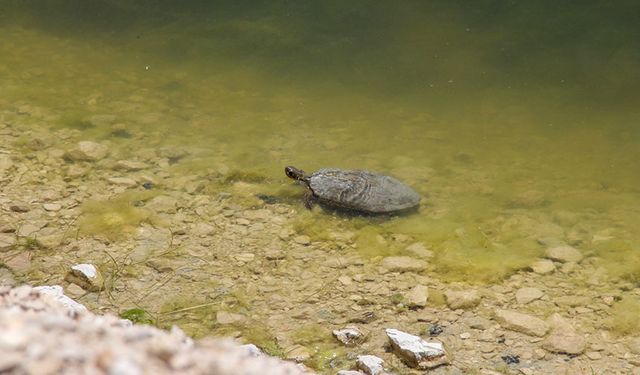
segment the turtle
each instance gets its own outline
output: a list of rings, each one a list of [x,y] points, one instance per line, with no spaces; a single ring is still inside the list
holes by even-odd
[[[302,170],[292,166],[287,166],[284,173],[290,178],[303,183],[308,187],[304,200],[305,206],[310,209],[316,201],[331,207],[369,214],[386,214],[412,210],[418,207],[421,199],[420,195],[408,186],[395,178],[364,170],[345,170],[334,168],[325,168],[309,174]]]

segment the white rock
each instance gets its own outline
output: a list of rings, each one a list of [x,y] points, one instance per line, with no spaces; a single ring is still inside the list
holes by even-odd
[[[549,248],[546,252],[546,256],[550,259],[560,262],[573,262],[577,263],[582,260],[583,256],[581,252],[575,248],[567,245],[562,245]]]
[[[370,355],[362,355],[357,357],[357,367],[364,372],[369,375],[376,375],[381,374],[384,370],[383,365],[384,361],[380,358],[376,356]]]
[[[413,287],[405,296],[407,303],[409,307],[425,307],[427,303],[428,295],[428,288],[425,286],[420,284]]]
[[[542,320],[533,316],[513,311],[498,309],[495,312],[495,319],[503,328],[523,333],[534,336],[538,336],[540,337],[545,335],[549,329],[549,326]]]
[[[426,266],[427,266],[426,262],[411,257],[403,256],[391,256],[383,259],[381,263],[382,267],[391,272],[419,272],[425,270]]]
[[[339,371],[338,371],[337,375],[363,375],[364,373],[360,371],[350,370],[341,370]],[[16,360],[19,361],[19,359]]]
[[[516,293],[516,299],[519,304],[526,304],[538,299],[542,297],[545,294],[537,288],[526,287],[519,289]]]
[[[394,329],[386,329],[385,331],[396,354],[405,360],[410,366],[425,369],[431,368],[449,363],[449,359],[442,343],[438,342],[428,342],[419,337]]]
[[[332,333],[335,338],[339,341],[345,345],[350,346],[355,345],[361,342],[364,338],[363,333],[356,327],[348,327],[338,330],[334,330]]]
[[[33,290],[38,291],[41,295],[45,295],[55,300],[63,306],[68,309],[69,315],[74,316],[78,314],[86,312],[87,308],[83,305],[64,295],[62,286],[57,285],[51,286],[42,286],[34,287]]]

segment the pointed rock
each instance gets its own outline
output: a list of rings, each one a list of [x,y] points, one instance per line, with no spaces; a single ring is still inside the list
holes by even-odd
[[[426,369],[432,368],[449,363],[449,359],[442,343],[438,342],[428,342],[417,336],[406,333],[396,329],[386,329],[386,333],[389,339],[395,354],[402,358],[410,366],[415,368]]]

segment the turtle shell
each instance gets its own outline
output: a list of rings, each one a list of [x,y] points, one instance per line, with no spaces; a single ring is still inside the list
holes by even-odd
[[[322,169],[309,176],[307,180],[309,187],[313,193],[322,203],[343,208],[371,213],[387,213],[406,210],[417,207],[420,201],[420,195],[403,183],[393,177],[381,175],[367,171],[358,170]]]

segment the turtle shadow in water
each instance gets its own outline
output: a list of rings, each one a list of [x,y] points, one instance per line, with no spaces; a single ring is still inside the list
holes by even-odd
[[[343,218],[368,218],[380,221],[390,220],[394,218],[410,216],[419,212],[419,206],[415,206],[411,208],[399,211],[380,213],[375,213],[350,209],[342,207],[339,207],[321,202],[317,202],[313,204],[318,206],[325,212]]]
[[[403,217],[415,214],[419,212],[420,206],[416,206],[408,209],[389,213],[373,213],[355,210],[341,207],[337,207],[333,205],[326,204],[322,202],[316,201],[313,206],[319,206],[321,210],[329,214],[344,218],[367,218],[376,219],[382,221],[399,217]],[[290,197],[283,197],[275,195],[261,194],[256,194],[256,197],[268,205],[275,204],[285,204],[294,205],[301,202],[301,199]]]

